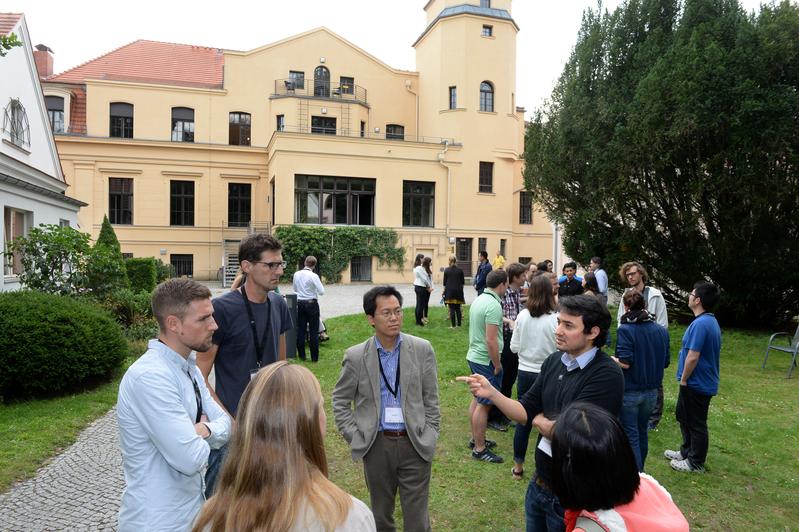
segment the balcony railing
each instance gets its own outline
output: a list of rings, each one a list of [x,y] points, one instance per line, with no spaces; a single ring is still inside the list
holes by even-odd
[[[291,126],[287,125],[278,131],[293,133],[321,135],[319,136],[327,135],[352,138],[361,138],[405,142],[413,142],[439,144],[460,145],[452,138],[446,138],[427,136],[417,136],[380,133],[374,133],[366,131],[362,133],[357,130],[318,126]]]
[[[358,103],[367,104],[367,90],[360,86],[352,84],[343,84],[335,82],[290,79],[279,79],[275,81],[275,89],[273,95],[278,96],[299,96],[335,100],[343,100]]]

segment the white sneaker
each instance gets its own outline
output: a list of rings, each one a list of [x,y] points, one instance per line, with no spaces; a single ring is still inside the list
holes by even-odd
[[[683,460],[676,460],[672,459],[670,463],[671,468],[676,471],[683,472],[690,472],[703,473],[705,469],[701,467],[697,468],[692,467],[687,459]]]
[[[680,451],[666,450],[664,452],[664,457],[668,460],[675,460],[680,461],[684,460],[684,457],[682,456]]]

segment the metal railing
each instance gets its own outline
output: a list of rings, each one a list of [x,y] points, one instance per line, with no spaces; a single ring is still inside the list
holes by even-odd
[[[405,142],[415,142],[424,143],[458,145],[454,139],[428,136],[419,136],[388,134],[381,132],[377,133],[366,131],[362,133],[358,130],[334,128],[330,127],[314,126],[290,126],[286,125],[278,131],[293,133],[321,135],[327,135],[352,138],[361,138]]]
[[[359,103],[367,104],[367,90],[360,86],[353,84],[344,84],[336,82],[324,81],[317,81],[309,79],[302,80],[292,79],[279,79],[275,81],[275,89],[273,95],[278,96],[300,96],[333,100],[344,100]]]

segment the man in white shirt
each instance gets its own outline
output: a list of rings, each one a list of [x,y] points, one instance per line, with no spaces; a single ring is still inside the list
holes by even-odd
[[[152,295],[152,309],[160,327],[159,338],[149,342],[147,352],[130,366],[120,384],[117,411],[124,474],[126,483],[119,514],[119,531],[189,530],[204,501],[204,473],[211,448],[219,448],[229,440],[232,419],[212,398],[196,365],[196,352],[210,349],[212,336],[217,327],[212,314],[211,293],[207,287],[188,279],[172,279],[159,285]]]
[[[597,256],[590,258],[589,270],[595,274],[600,294],[605,304],[607,304],[608,288],[609,282],[607,274],[602,265],[602,259]]]
[[[305,341],[307,330],[308,332],[312,362],[317,362],[319,357],[319,329],[320,311],[318,301],[318,297],[326,293],[319,277],[313,270],[317,263],[317,259],[313,256],[309,256],[304,260],[305,267],[293,274],[293,289],[298,299],[297,350],[300,360],[306,360]]]

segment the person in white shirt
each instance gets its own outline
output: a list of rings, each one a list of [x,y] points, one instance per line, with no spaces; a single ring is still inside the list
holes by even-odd
[[[298,309],[297,339],[296,343],[298,355],[301,360],[306,360],[305,342],[306,332],[308,332],[312,362],[317,362],[319,357],[319,333],[320,311],[318,301],[318,297],[325,294],[325,290],[318,275],[313,270],[318,262],[314,256],[309,256],[304,260],[305,268],[294,273],[293,280],[293,289],[298,299]]]
[[[589,270],[594,273],[597,283],[599,289],[599,293],[602,297],[606,305],[607,303],[607,299],[609,282],[607,274],[602,265],[602,259],[597,256],[590,258]]]
[[[417,256],[417,263],[414,268],[414,288],[416,296],[415,318],[417,326],[425,326],[428,322],[428,308],[430,296],[433,290],[432,275],[431,265],[433,260],[429,257],[423,257],[420,261]]]
[[[541,366],[545,359],[556,350],[555,331],[557,327],[556,303],[550,279],[544,275],[538,275],[530,281],[526,306],[517,316],[510,343],[510,350],[518,354],[517,399],[525,394],[534,384],[541,370]],[[516,423],[514,438],[514,464],[512,475],[515,480],[523,479],[523,470],[531,427]]]
[[[120,383],[117,412],[123,468],[126,484],[119,513],[119,531],[159,530],[182,531],[189,530],[204,501],[204,474],[210,450],[222,447],[229,439],[232,419],[212,398],[196,365],[196,352],[210,349],[212,336],[217,327],[213,317],[210,289],[196,282],[186,279],[172,279],[160,284],[152,295],[152,308],[160,329],[158,340],[150,340],[147,352],[130,366]]]

